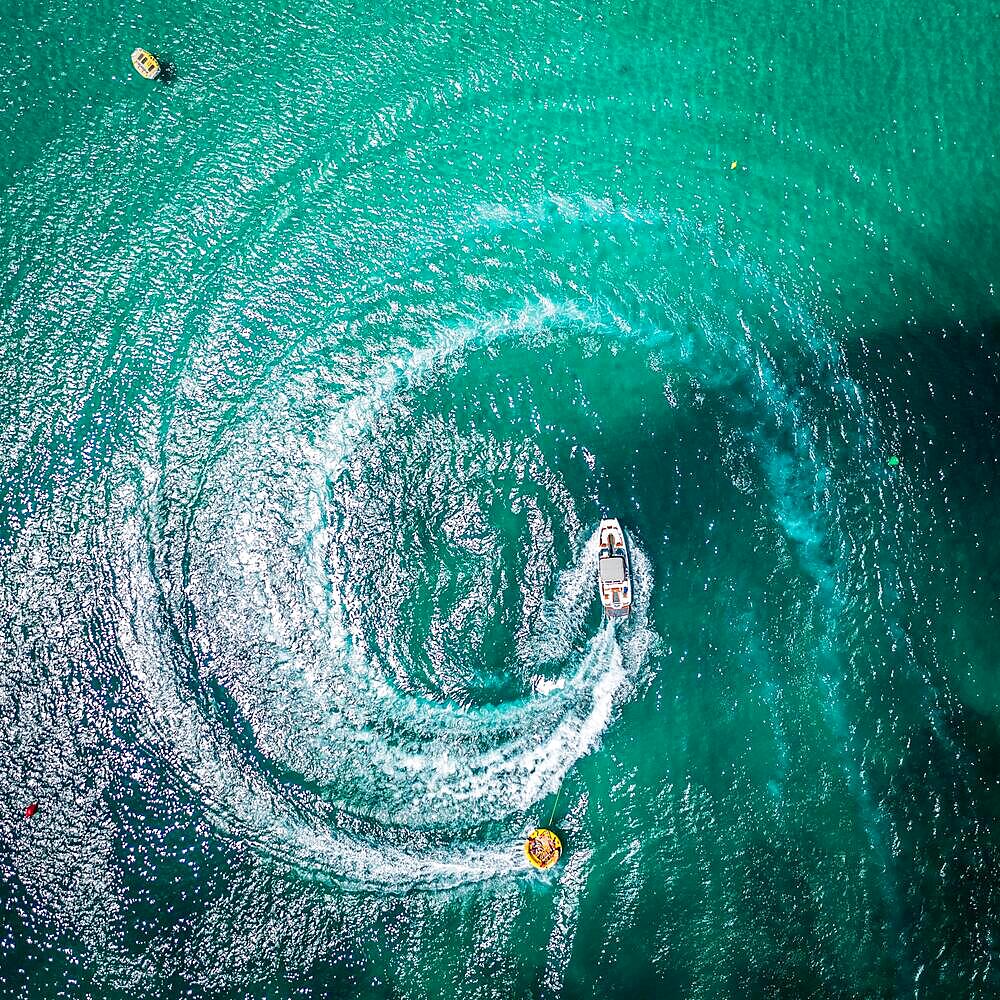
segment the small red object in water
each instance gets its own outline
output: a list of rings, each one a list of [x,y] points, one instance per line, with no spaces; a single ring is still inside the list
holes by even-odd
[[[32,803],[26,807],[24,814],[25,818],[30,818],[35,815],[39,808],[37,803]]]

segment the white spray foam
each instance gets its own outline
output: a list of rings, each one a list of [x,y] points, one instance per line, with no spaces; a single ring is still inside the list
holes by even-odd
[[[251,838],[277,858],[332,876],[386,885],[453,884],[520,869],[523,862],[507,840],[495,848],[479,846],[474,838],[443,848],[416,832],[500,822],[514,837],[524,824],[523,813],[556,789],[574,763],[597,746],[645,660],[651,640],[646,618],[651,577],[645,555],[633,545],[637,603],[631,623],[605,626],[587,642],[573,672],[551,679],[540,669],[532,697],[499,708],[463,710],[406,697],[386,681],[343,616],[344,601],[337,592],[347,578],[330,541],[329,481],[341,475],[355,450],[396,395],[472,345],[482,346],[503,337],[541,336],[552,320],[581,321],[578,310],[543,302],[486,327],[455,330],[429,346],[388,362],[363,395],[330,405],[336,411],[325,440],[312,450],[297,444],[300,470],[310,479],[296,520],[309,567],[305,606],[298,608],[275,578],[274,552],[260,551],[270,533],[265,522],[255,532],[251,511],[236,558],[246,589],[261,596],[270,640],[282,648],[276,664],[296,737],[288,746],[296,764],[335,785],[374,787],[370,803],[349,794],[345,808],[363,806],[357,814],[365,832],[349,832],[350,824],[333,823],[329,803],[297,791],[294,802],[243,761],[193,705],[158,631],[141,623],[155,621],[155,584],[136,580],[132,592],[140,603],[127,617],[137,626],[130,652],[138,677],[192,771],[221,827]],[[525,640],[522,654],[538,665],[557,664],[575,656],[593,597],[597,539],[589,537],[580,545],[577,560],[561,574],[536,636]],[[295,638],[314,629],[322,621],[326,642],[301,644]],[[379,836],[379,823],[392,824],[393,837]],[[415,831],[398,844],[400,827]]]

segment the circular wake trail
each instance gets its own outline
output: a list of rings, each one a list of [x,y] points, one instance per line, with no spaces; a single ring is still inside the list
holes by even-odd
[[[502,448],[491,434],[470,427],[448,434],[427,433],[437,414],[423,412],[428,389],[456,376],[476,353],[502,342],[557,340],[559,324],[580,320],[578,311],[545,305],[473,330],[464,330],[391,362],[356,395],[322,402],[332,416],[322,439],[290,438],[287,402],[282,399],[200,476],[198,510],[167,511],[172,476],[147,469],[150,506],[121,525],[122,553],[149,552],[149,562],[122,562],[114,573],[128,576],[135,603],[123,606],[119,627],[129,646],[127,655],[160,727],[220,827],[298,868],[373,885],[458,884],[525,868],[518,842],[574,763],[595,748],[642,671],[655,637],[647,622],[653,582],[649,559],[633,539],[636,602],[630,620],[616,628],[596,622],[596,525],[583,525],[574,500],[529,434]],[[513,542],[490,525],[488,510],[501,503]],[[483,670],[499,631],[506,661]],[[186,534],[180,548],[170,541],[173,525]],[[447,489],[436,473],[447,467]]]

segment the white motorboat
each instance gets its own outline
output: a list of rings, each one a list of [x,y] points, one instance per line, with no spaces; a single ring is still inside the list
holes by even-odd
[[[613,619],[627,617],[631,609],[632,599],[632,585],[630,567],[624,534],[618,520],[613,517],[601,521],[599,531],[599,562],[598,581],[600,596],[606,615]]]

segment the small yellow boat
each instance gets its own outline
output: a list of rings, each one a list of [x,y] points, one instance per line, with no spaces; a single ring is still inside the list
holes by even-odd
[[[540,870],[545,870],[554,866],[558,861],[562,852],[562,844],[560,839],[552,830],[540,828],[534,830],[525,841],[524,848],[525,854],[531,865]]]
[[[131,57],[132,64],[135,70],[142,76],[147,79],[156,79],[159,75],[161,71],[161,65],[154,55],[148,51],[142,48],[137,48],[132,52]]]

